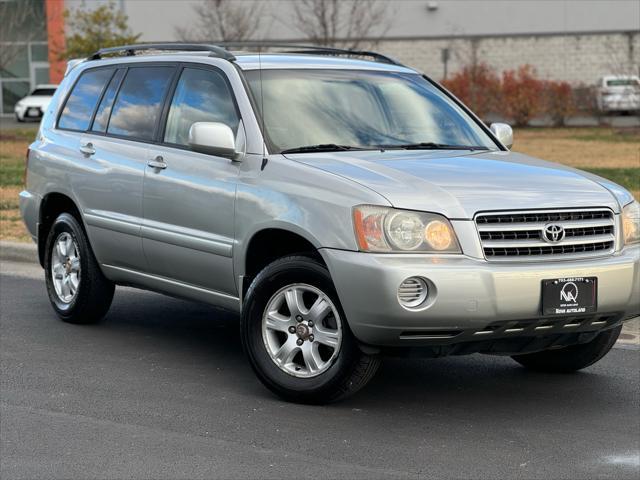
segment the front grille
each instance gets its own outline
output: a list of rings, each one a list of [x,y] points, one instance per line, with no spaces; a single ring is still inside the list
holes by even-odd
[[[615,245],[615,218],[611,210],[602,208],[581,211],[571,210],[538,211],[528,212],[508,212],[484,213],[476,216],[476,224],[485,256],[489,261],[522,260],[529,258],[548,259],[574,257],[578,258],[601,255],[613,252]]]

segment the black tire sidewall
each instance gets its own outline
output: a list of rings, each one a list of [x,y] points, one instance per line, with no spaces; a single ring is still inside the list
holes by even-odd
[[[88,274],[93,265],[91,265],[92,253],[83,230],[75,217],[68,213],[64,213],[57,217],[52,226],[47,237],[45,251],[45,276],[47,292],[52,305],[58,316],[66,321],[70,321],[74,318],[74,314],[82,309],[87,303],[89,295],[89,279],[92,277]],[[80,258],[80,281],[77,293],[74,299],[69,303],[65,303],[61,301],[56,293],[51,274],[51,267],[52,251],[55,245],[55,242],[61,233],[69,233],[78,246]]]
[[[268,388],[284,397],[298,401],[322,401],[338,388],[351,374],[354,364],[359,360],[360,352],[355,339],[350,331],[331,278],[326,268],[315,260],[303,257],[289,257],[275,262],[265,268],[252,283],[245,299],[241,323],[241,332],[243,345],[252,366],[259,378]],[[342,341],[339,352],[329,369],[315,378],[303,378],[295,377],[281,370],[271,359],[264,345],[262,335],[262,319],[264,310],[268,302],[277,291],[286,286],[294,283],[303,283],[311,285],[319,289],[329,296],[341,317],[342,331]]]

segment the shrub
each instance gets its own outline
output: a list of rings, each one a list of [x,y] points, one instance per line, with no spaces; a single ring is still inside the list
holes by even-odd
[[[543,111],[543,100],[542,96],[544,89],[544,82],[537,78],[534,68],[529,65],[524,65],[515,70],[510,70],[503,72],[501,87],[502,112],[513,121],[516,126],[523,126],[528,124],[530,120]]]
[[[585,114],[597,115],[601,113],[597,105],[597,88],[595,87],[581,84],[574,87],[572,92],[573,102],[576,112],[581,112]]]
[[[570,83],[563,81],[544,81],[544,111],[550,116],[554,126],[564,126],[566,119],[576,111],[576,106],[573,92]]]
[[[495,111],[498,106],[498,101],[500,89],[500,82],[499,78],[487,64],[478,64],[465,67],[450,78],[442,81],[443,86],[449,90],[455,95],[477,115],[482,119],[489,113]]]

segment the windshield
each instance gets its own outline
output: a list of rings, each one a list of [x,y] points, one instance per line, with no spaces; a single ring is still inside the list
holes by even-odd
[[[330,145],[357,148],[391,148],[412,145],[471,147],[496,150],[497,146],[485,132],[462,109],[419,74],[354,70],[273,70],[253,70],[245,73],[260,112],[264,108],[264,128],[272,147],[281,152],[302,147]],[[262,80],[262,99],[260,88]]]
[[[38,88],[33,90],[30,94],[30,95],[35,96],[53,96],[55,92],[56,88]]]

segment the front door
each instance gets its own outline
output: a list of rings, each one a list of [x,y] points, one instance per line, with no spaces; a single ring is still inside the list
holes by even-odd
[[[191,125],[196,122],[221,122],[227,124],[237,133],[239,118],[231,90],[223,73],[214,68],[185,67],[180,74],[166,117],[166,124],[161,137],[161,144],[150,147],[144,181],[142,234],[144,252],[149,265],[149,273],[190,285],[232,296],[237,295],[233,272],[232,255],[234,239],[234,209],[237,179],[239,170],[238,164],[229,159],[191,151],[188,142],[188,135]]]

